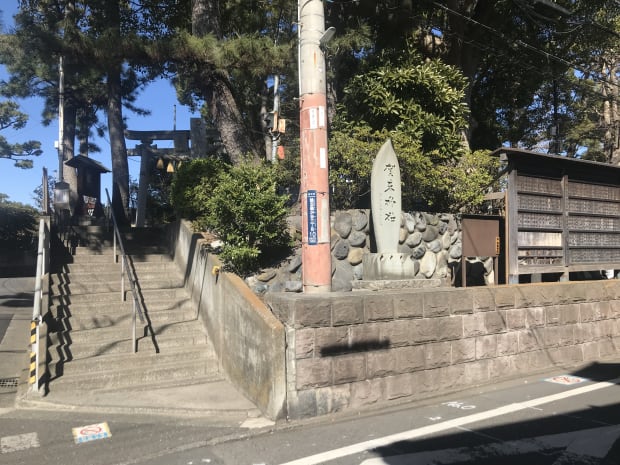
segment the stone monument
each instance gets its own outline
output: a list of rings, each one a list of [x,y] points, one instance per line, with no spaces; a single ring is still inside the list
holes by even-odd
[[[363,280],[356,282],[354,288],[361,289],[372,289],[437,286],[441,284],[438,280],[414,279],[420,268],[419,261],[410,253],[399,253],[399,239],[401,227],[402,209],[400,167],[391,141],[389,138],[380,149],[374,161],[371,176],[371,216],[376,247],[376,253],[366,253],[362,258],[363,270]]]

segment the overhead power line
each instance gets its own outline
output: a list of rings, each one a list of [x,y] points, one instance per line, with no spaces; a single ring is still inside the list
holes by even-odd
[[[546,58],[574,69],[579,72],[588,75],[593,75],[590,71],[584,69],[579,65],[527,43],[519,39],[515,40],[510,39],[503,33],[494,28],[484,24],[459,12],[439,3],[433,1],[432,4],[448,13],[459,17],[477,26],[481,27],[499,37],[509,46],[512,44],[525,48]],[[597,76],[597,80],[605,83],[611,86],[617,87],[620,85],[601,76]]]

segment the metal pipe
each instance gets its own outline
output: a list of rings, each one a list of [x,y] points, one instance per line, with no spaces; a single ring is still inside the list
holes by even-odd
[[[31,341],[31,358],[35,359],[30,361],[34,364],[34,380],[30,380],[30,390],[33,392],[39,392],[39,344],[40,338],[41,308],[43,295],[42,286],[42,280],[45,264],[45,244],[46,226],[45,219],[41,218],[39,222],[39,228],[38,247],[36,269],[32,321],[35,325],[35,336],[34,341]]]
[[[136,327],[136,315],[137,311],[136,306],[136,300],[134,296],[133,302],[133,306],[132,325],[132,335],[133,353],[137,353],[137,346]]]
[[[122,301],[126,301],[125,292],[125,258],[123,255],[123,258],[121,262],[121,299]]]

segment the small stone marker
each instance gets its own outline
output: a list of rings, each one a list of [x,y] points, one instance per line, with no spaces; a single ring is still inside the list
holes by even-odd
[[[371,174],[371,206],[373,218],[373,228],[378,253],[396,253],[398,249],[402,204],[401,195],[401,179],[399,165],[391,140],[387,139],[379,151],[374,161]]]

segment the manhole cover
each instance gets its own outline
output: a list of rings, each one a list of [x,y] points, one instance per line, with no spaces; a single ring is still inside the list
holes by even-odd
[[[18,387],[18,378],[0,378],[0,388],[14,388]]]

